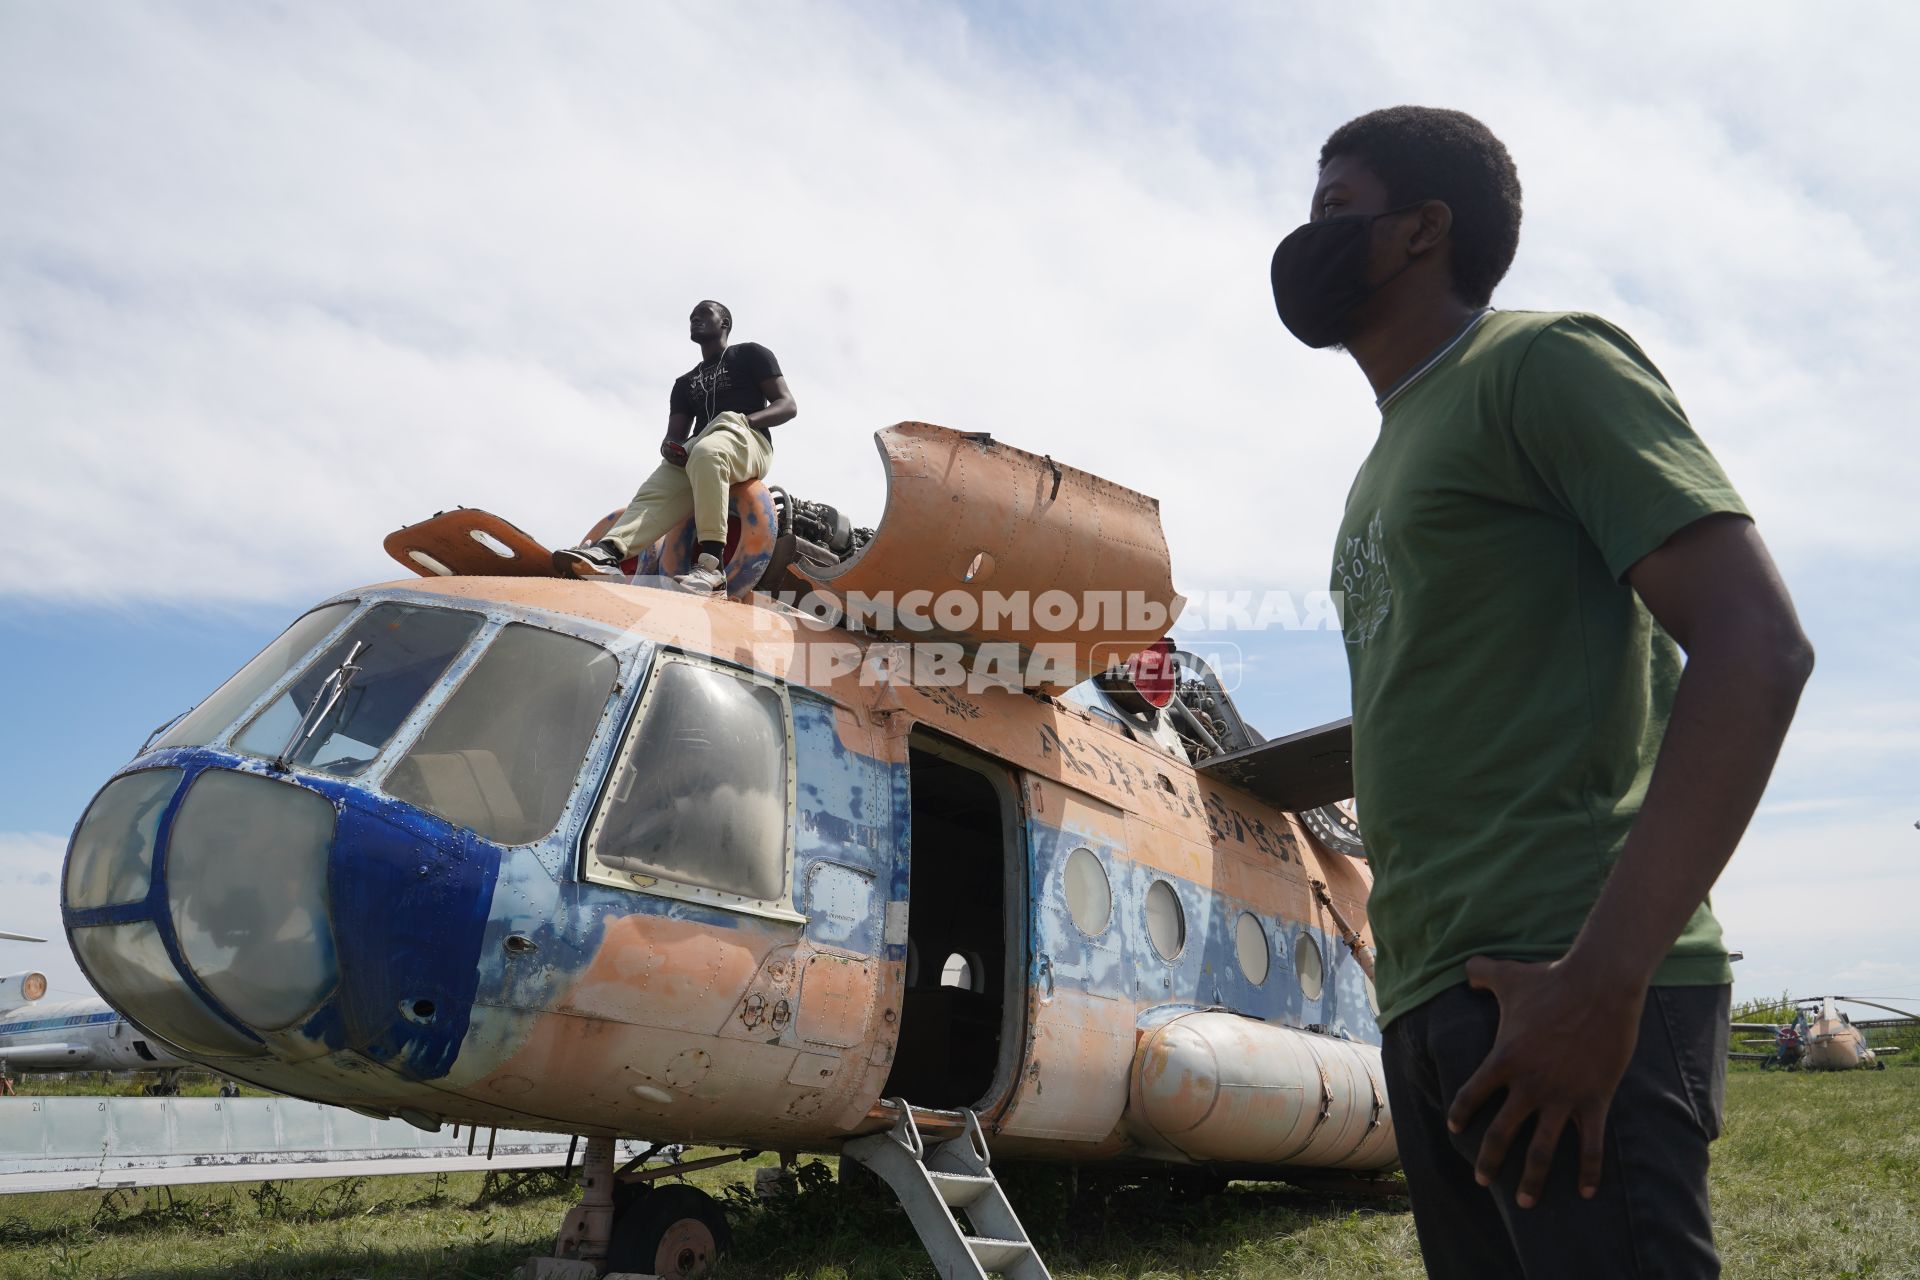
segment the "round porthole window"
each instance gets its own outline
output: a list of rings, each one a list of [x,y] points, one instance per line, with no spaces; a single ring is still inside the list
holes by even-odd
[[[1253,914],[1244,912],[1238,918],[1236,930],[1236,949],[1239,965],[1246,978],[1255,986],[1262,985],[1268,976],[1270,957],[1267,937],[1259,921]]]
[[[1185,927],[1184,914],[1176,892],[1168,882],[1161,880],[1150,885],[1145,898],[1145,912],[1149,938],[1156,952],[1165,960],[1172,961],[1182,952],[1185,939]]]
[[[1098,858],[1088,848],[1075,848],[1067,859],[1064,876],[1064,890],[1071,919],[1080,931],[1089,936],[1097,936],[1105,931],[1110,921],[1112,900],[1109,880]]]
[[[1309,1000],[1319,1000],[1323,990],[1323,963],[1320,950],[1311,933],[1303,930],[1296,939],[1293,950],[1294,963],[1302,991]]]

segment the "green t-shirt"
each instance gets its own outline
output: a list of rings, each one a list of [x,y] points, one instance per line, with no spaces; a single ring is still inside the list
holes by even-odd
[[[1386,398],[1377,443],[1354,479],[1336,548],[1331,588],[1345,594],[1344,628],[1353,692],[1355,793],[1375,880],[1368,909],[1378,948],[1378,993],[1383,1024],[1459,981],[1471,956],[1547,961],[1564,955],[1584,922],[1638,813],[1665,729],[1682,657],[1623,579],[1629,567],[1701,516],[1746,510],[1655,367],[1622,331],[1584,314],[1489,312],[1427,369]],[[1718,922],[1703,902],[1654,977],[1657,985],[1713,984],[1732,980]]]

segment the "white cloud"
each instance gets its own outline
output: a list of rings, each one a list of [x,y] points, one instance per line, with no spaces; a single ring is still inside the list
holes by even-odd
[[[779,479],[872,517],[879,499],[868,432],[905,416],[988,430],[1160,495],[1184,583],[1318,585],[1339,503],[1372,429],[1364,383],[1344,358],[1297,349],[1275,322],[1262,278],[1271,243],[1299,217],[1318,137],[1353,109],[1408,97],[1468,105],[1509,137],[1529,189],[1529,225],[1509,304],[1605,308],[1643,336],[1794,561],[1833,550],[1920,546],[1913,468],[1891,397],[1913,282],[1893,268],[1913,237],[1915,180],[1882,165],[1870,203],[1841,183],[1861,125],[1834,109],[1831,82],[1804,73],[1809,33],[1662,13],[1658,40],[1520,5],[1431,8],[1425,20],[1357,24],[1342,10],[1223,9],[1200,25],[1137,9],[1097,67],[930,9],[873,22],[831,6],[732,9],[610,6],[393,8],[11,10],[0,46],[0,165],[0,370],[12,463],[1,482],[0,593],[81,599],[99,592],[99,572],[63,550],[81,529],[124,552],[115,595],[303,599],[390,570],[376,546],[385,530],[456,502],[487,505],[557,542],[624,498],[651,462],[669,379],[693,359],[680,320],[692,299],[718,294],[785,360],[803,415],[780,435]],[[1845,45],[1816,31],[1812,56],[1848,57],[1850,98],[1886,108],[1895,38]],[[1172,69],[1213,66],[1212,78],[1162,78],[1136,30]]]
[[[1837,820],[1826,818],[1760,823],[1750,832],[1712,897],[1729,946],[1746,954],[1735,969],[1739,996],[1749,998],[1789,991],[1800,996],[1834,992],[1861,994],[1920,984],[1920,956],[1912,925],[1912,903],[1920,882],[1920,834],[1907,810],[1875,809]]]
[[[1911,905],[1920,895],[1920,800],[1913,787],[1916,747],[1908,727],[1920,720],[1920,701],[1882,695],[1870,679],[1834,679],[1811,686],[1775,771],[1767,796],[1712,896],[1730,946],[1747,954],[1735,972],[1742,999],[1790,991],[1799,996],[1836,992],[1866,995],[1920,986],[1920,933],[1913,928]]]

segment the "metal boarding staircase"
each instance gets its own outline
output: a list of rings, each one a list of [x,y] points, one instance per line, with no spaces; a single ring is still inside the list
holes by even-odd
[[[843,1152],[869,1168],[892,1188],[926,1248],[941,1280],[985,1280],[992,1274],[1015,1280],[1051,1280],[1050,1273],[1026,1234],[990,1167],[990,1155],[976,1112],[934,1113],[942,1118],[964,1119],[964,1132],[927,1150],[911,1107],[902,1099],[889,1099],[886,1105],[898,1113],[892,1129],[847,1142]],[[954,1211],[964,1214],[971,1229],[964,1231]]]

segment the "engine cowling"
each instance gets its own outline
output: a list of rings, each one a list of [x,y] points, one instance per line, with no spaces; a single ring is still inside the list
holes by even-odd
[[[47,989],[47,979],[43,973],[36,971],[25,971],[0,977],[0,1010],[8,1010],[38,1001],[45,996]]]

